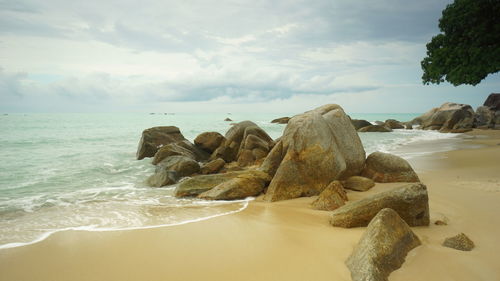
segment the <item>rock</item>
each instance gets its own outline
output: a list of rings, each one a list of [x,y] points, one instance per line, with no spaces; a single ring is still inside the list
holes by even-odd
[[[208,152],[192,144],[192,143],[187,140],[183,140],[183,141],[176,142],[175,144],[184,148],[192,152],[193,153],[195,158],[194,159],[198,161],[205,161],[209,159],[210,155]]]
[[[420,183],[415,183],[406,185],[396,189],[377,194],[373,196],[347,204],[335,210],[332,214],[330,221],[332,225],[346,228],[366,226],[377,213],[384,208],[390,208],[396,211],[402,219],[411,226],[426,226],[430,224],[429,214],[428,196],[426,186]]]
[[[213,174],[218,172],[223,168],[226,163],[222,158],[218,158],[216,159],[211,161],[205,164],[201,169],[201,173],[204,174]]]
[[[352,119],[351,122],[356,130],[360,130],[358,129],[369,126],[373,125],[369,122],[365,120]]]
[[[490,109],[491,110],[496,111],[500,111],[500,93],[491,93],[487,98],[484,103],[483,105],[489,107]]]
[[[353,281],[387,281],[391,272],[401,267],[409,251],[422,244],[419,239],[410,228],[398,215],[393,209],[383,209],[375,216],[366,229],[359,242],[346,262],[347,267],[351,270],[351,276]]]
[[[392,132],[392,129],[388,128],[384,126],[378,125],[371,125],[362,128],[357,131],[360,132]]]
[[[167,145],[160,148],[154,156],[152,163],[152,164],[156,165],[168,157],[177,155],[184,156],[188,158],[195,159],[197,158],[195,154],[190,150],[178,143],[172,143]]]
[[[439,108],[435,108],[421,116],[414,119],[414,122],[417,118],[421,123],[422,129],[431,130],[440,130],[440,132],[448,132],[455,129],[468,129],[473,127],[474,121],[474,111],[470,105],[453,103],[443,103]]]
[[[291,118],[289,117],[280,117],[282,118],[278,118],[271,121],[271,123],[283,124],[287,124]]]
[[[265,140],[261,139],[258,135],[260,128],[254,127],[250,127],[245,130],[245,134],[244,139],[241,145],[238,153],[237,160],[240,166],[248,166],[254,164],[256,160],[266,157],[269,152],[272,141],[270,138]]]
[[[192,197],[197,196],[202,193],[209,190],[222,183],[238,176],[244,172],[239,171],[237,172],[230,172],[221,174],[205,175],[201,175],[190,178],[180,182],[176,189],[174,193],[176,197]]]
[[[158,167],[157,166],[155,173],[149,177],[146,181],[146,185],[153,187],[159,187],[171,185],[177,183],[178,179],[178,177],[175,171],[169,171],[165,169]]]
[[[386,153],[378,152],[374,152],[367,157],[365,167],[361,173],[361,176],[369,178],[377,182],[418,182],[419,180],[418,176],[408,162],[402,158],[398,156]]]
[[[330,104],[302,114],[294,116],[289,122],[280,141],[263,162],[261,169],[274,176],[268,188],[265,199],[269,201],[275,201],[296,198],[296,197],[317,195],[323,191],[330,182],[337,179],[346,178],[352,175],[359,174],[364,165],[365,153],[359,137],[349,119],[340,106]]]
[[[375,121],[375,123],[374,121],[375,125],[383,126],[386,124],[384,122],[380,121]]]
[[[441,220],[436,220],[434,223],[435,225],[444,226],[444,225],[448,225],[445,221]]]
[[[405,125],[405,129],[410,130],[414,129],[413,128],[413,126],[411,122],[407,122]]]
[[[178,177],[180,178],[193,175],[200,172],[200,166],[198,162],[190,158],[180,155],[175,155],[166,158],[157,164],[157,169],[163,169],[169,171],[175,171]]]
[[[473,241],[463,233],[458,234],[458,235],[451,237],[445,239],[442,245],[446,247],[455,249],[463,251],[471,251],[475,246]]]
[[[372,188],[375,184],[375,182],[371,179],[365,177],[357,176],[352,176],[343,182],[343,188],[358,191],[366,191]]]
[[[160,147],[183,140],[185,140],[178,127],[172,126],[163,126],[161,127],[155,127],[147,129],[142,132],[142,136],[140,142],[139,140],[138,149],[136,155],[137,159],[140,160],[146,157],[153,157],[156,153]]]
[[[213,200],[230,200],[243,199],[248,197],[255,196],[259,195],[263,191],[265,187],[269,182],[271,178],[268,174],[260,171],[249,171],[249,172],[238,175],[236,177],[226,181],[203,193],[198,196],[199,198]]]
[[[316,200],[312,202],[313,209],[331,211],[343,206],[348,199],[344,189],[342,185],[339,181],[334,181],[328,185],[320,194]]]
[[[209,153],[211,153],[217,149],[222,143],[225,139],[226,138],[219,133],[217,132],[204,132],[197,136],[194,141],[194,144]]]
[[[490,110],[490,108],[486,106],[479,106],[476,110],[475,114],[474,127],[480,127],[484,126],[487,128],[493,127],[491,126],[494,125],[494,111]]]
[[[467,132],[472,131],[472,128],[469,128],[465,129],[454,129],[447,131],[450,133],[463,133]]]
[[[400,122],[394,119],[387,119],[384,124],[385,127],[392,129],[404,129],[404,125]]]
[[[225,118],[224,121],[231,122],[229,121],[233,121],[233,120],[229,118]]]
[[[268,143],[272,142],[272,139],[268,136],[266,132],[264,131],[254,123],[250,121],[243,121],[238,123],[231,127],[225,135],[226,139],[212,154],[211,159],[222,158],[228,163],[237,160],[238,155],[242,144],[249,135],[253,135]]]

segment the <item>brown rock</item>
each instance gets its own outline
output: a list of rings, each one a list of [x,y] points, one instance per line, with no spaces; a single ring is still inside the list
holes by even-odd
[[[362,176],[372,179],[376,182],[418,182],[419,178],[407,161],[398,156],[386,153],[378,152],[374,152],[367,157],[365,167],[361,173]]]
[[[313,209],[331,211],[343,206],[348,199],[344,189],[342,185],[339,181],[334,181],[328,185],[320,194],[316,200],[312,202]]]
[[[410,130],[414,129],[413,128],[413,126],[411,122],[407,122],[405,125],[405,129]]]
[[[350,203],[335,210],[332,214],[330,221],[332,225],[346,228],[366,226],[371,220],[381,209],[388,208],[394,209],[409,226],[425,226],[429,225],[429,213],[428,196],[426,186],[420,183],[413,183],[396,189],[381,193],[375,195],[361,200]]]
[[[187,157],[179,155],[174,155],[167,158],[158,163],[157,168],[166,170],[171,171],[175,171],[178,177],[184,177],[192,175],[196,173],[200,172],[200,166],[197,161]]]
[[[185,140],[178,127],[173,126],[164,126],[160,127],[155,127],[147,129],[142,132],[142,136],[139,142],[138,149],[136,155],[137,159],[140,160],[146,157],[153,157],[156,153],[160,147],[183,140]]]
[[[219,133],[217,132],[204,132],[196,137],[194,141],[194,144],[204,150],[210,153],[211,153],[217,149],[222,143],[225,139],[226,138]]]
[[[202,193],[209,190],[222,183],[238,176],[244,172],[238,171],[236,172],[231,172],[219,174],[205,175],[201,175],[190,178],[180,182],[176,188],[174,192],[176,197],[190,197],[197,196]]]
[[[408,252],[421,244],[419,238],[414,234],[410,228],[398,215],[393,209],[383,209],[373,218],[350,257],[347,259],[346,264],[351,272],[352,281],[387,281],[391,272],[401,267],[404,262]]]
[[[414,119],[414,122],[417,118],[421,123],[422,129],[433,130],[439,130],[442,132],[448,132],[451,130],[472,128],[474,123],[474,111],[470,105],[453,103],[443,103],[439,108],[435,108],[421,116]]]
[[[359,132],[392,132],[392,129],[386,127],[381,125],[369,125],[371,126],[362,127],[362,128],[357,131]]]
[[[364,157],[365,153],[359,137],[349,119],[340,106],[331,104],[323,106],[311,111],[295,116],[290,120],[280,141],[263,162],[261,169],[274,176],[268,188],[265,199],[269,201],[275,201],[289,199],[304,196],[318,195],[333,180],[358,174],[364,166]]]
[[[202,166],[201,171],[202,174],[213,174],[218,172],[223,168],[226,163],[222,158],[218,158],[216,159],[211,161]]]
[[[229,121],[233,121],[233,120],[229,118],[225,118],[224,121],[231,122]]]
[[[403,129],[404,127],[404,125],[400,122],[394,119],[387,119],[384,124],[385,127],[392,129]]]
[[[474,242],[463,233],[458,234],[458,235],[451,237],[445,239],[442,245],[446,247],[455,249],[463,251],[470,251],[475,247]]]
[[[154,156],[152,163],[152,164],[156,165],[168,157],[178,155],[188,157],[186,158],[196,159],[196,155],[190,150],[182,146],[177,143],[172,143],[167,145],[160,148]]]
[[[175,184],[178,180],[178,177],[176,172],[175,171],[171,171],[158,167],[157,166],[155,173],[149,177],[146,181],[146,185],[153,187],[161,187]]]
[[[252,196],[256,196],[260,194],[264,189],[271,179],[270,176],[263,172],[259,171],[249,171],[236,176],[236,177],[226,181],[203,193],[198,196],[199,198],[213,200],[230,200],[243,199]]]
[[[271,123],[283,124],[287,124],[291,118],[289,117],[280,117],[282,118],[278,118],[271,121]]]
[[[364,127],[370,126],[373,125],[369,122],[365,120],[352,119],[351,122],[356,130],[358,130]]]
[[[447,222],[446,222],[442,220],[437,220],[433,223],[436,225],[443,226],[448,225]]]
[[[354,176],[350,177],[345,181],[343,183],[344,188],[357,191],[366,191],[370,189],[375,185],[374,181],[368,178],[359,176]]]
[[[496,111],[500,111],[500,93],[491,93],[487,98],[484,103],[483,105],[489,107],[491,110]]]

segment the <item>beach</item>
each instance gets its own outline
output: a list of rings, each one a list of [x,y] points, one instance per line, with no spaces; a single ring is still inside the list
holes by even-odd
[[[183,225],[123,231],[64,231],[56,233],[41,242],[21,247],[0,250],[0,280],[172,280],[350,280],[350,273],[344,263],[366,228],[344,229],[330,226],[328,220],[330,212],[313,210],[310,205],[315,196],[272,203],[264,202],[259,197],[241,212]],[[500,270],[498,263],[500,245],[496,242],[500,227],[500,219],[497,215],[500,209],[500,130],[476,130],[463,135],[456,150],[436,153],[410,159],[422,182],[428,186],[431,217],[431,226],[412,228],[422,241],[422,245],[411,251],[402,267],[391,274],[389,280],[500,280]],[[463,252],[441,246],[443,239],[464,231],[477,245],[471,252]],[[403,185],[399,183],[378,184],[368,192],[348,191],[349,201],[355,200]],[[434,225],[435,220],[443,220],[449,224],[444,226]]]

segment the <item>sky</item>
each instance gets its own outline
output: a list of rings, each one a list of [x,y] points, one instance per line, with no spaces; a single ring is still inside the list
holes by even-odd
[[[420,62],[426,54],[425,44],[440,31],[437,26],[442,11],[452,0],[369,0],[297,0],[275,1],[251,0],[173,0],[153,1],[106,0],[94,1],[40,0],[0,0],[0,112],[240,112],[257,113],[302,112],[327,103],[338,103],[349,113],[421,113],[448,101],[469,104],[476,107],[482,104],[490,92],[500,92],[500,78],[498,73],[489,76],[477,86],[422,85]]]

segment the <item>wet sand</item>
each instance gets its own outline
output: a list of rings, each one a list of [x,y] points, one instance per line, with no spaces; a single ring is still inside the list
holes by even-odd
[[[243,212],[185,225],[140,230],[105,232],[66,231],[57,233],[38,243],[21,247],[0,250],[0,280],[18,281],[25,280],[41,281],[72,280],[285,280],[350,280],[350,273],[344,264],[365,228],[348,229],[334,228],[328,224],[329,212],[311,210],[312,197],[273,203],[254,201]],[[390,281],[401,280],[500,280],[500,244],[497,240],[500,230],[500,164],[500,131],[474,131],[458,144],[458,150],[412,158],[410,161],[429,190],[431,217],[431,223],[438,219],[447,221],[449,225],[412,228],[422,241],[423,245],[411,251],[404,266],[390,275]],[[465,233],[476,243],[476,248],[470,252],[462,252],[440,246],[443,239],[461,232]],[[349,191],[348,196],[351,201],[403,185],[403,183],[377,184],[372,190],[362,193]]]

